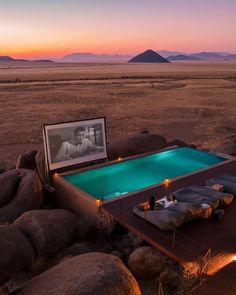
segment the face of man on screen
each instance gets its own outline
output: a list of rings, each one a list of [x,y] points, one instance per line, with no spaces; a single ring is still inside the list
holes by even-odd
[[[84,130],[80,130],[76,132],[75,131],[74,138],[76,144],[81,144],[83,140],[85,137],[85,132]]]

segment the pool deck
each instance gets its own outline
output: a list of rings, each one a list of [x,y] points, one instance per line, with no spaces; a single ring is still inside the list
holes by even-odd
[[[226,208],[226,212],[222,219],[217,222],[210,219],[204,219],[200,218],[194,221],[184,224],[174,232],[172,231],[164,231],[137,216],[133,212],[133,207],[137,204],[145,201],[149,199],[150,195],[154,195],[157,198],[161,197],[166,193],[170,193],[180,188],[195,184],[203,185],[207,179],[219,176],[225,173],[230,173],[236,176],[236,159],[232,161],[189,176],[172,181],[167,190],[163,184],[149,190],[140,192],[134,195],[121,198],[100,206],[100,212],[108,214],[116,221],[160,251],[182,265],[190,265],[198,261],[211,249],[211,261],[206,272],[210,274],[214,273],[232,261],[232,257],[236,254],[236,199]],[[173,245],[173,236],[175,233],[175,242]]]

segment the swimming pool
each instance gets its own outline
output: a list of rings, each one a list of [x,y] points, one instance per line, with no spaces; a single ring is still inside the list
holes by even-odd
[[[168,150],[161,152],[127,160],[106,165],[106,166],[63,176],[64,180],[96,199],[104,201],[108,201],[126,194],[140,190],[161,183],[165,179],[172,179],[186,175],[218,164],[227,160],[225,157],[202,151],[186,147],[182,147]]]

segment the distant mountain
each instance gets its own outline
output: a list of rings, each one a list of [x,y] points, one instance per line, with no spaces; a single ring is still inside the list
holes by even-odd
[[[188,55],[194,57],[195,57],[201,60],[223,60],[227,57],[221,54],[213,52],[198,52],[200,53],[195,53]]]
[[[40,59],[38,60],[32,60],[32,62],[42,62],[53,63],[54,61],[47,59]]]
[[[83,53],[73,53],[68,55],[67,55],[57,60],[57,61],[64,62],[126,62],[133,56],[127,55],[115,55],[103,54]]]
[[[129,60],[129,62],[133,62],[148,63],[169,63],[169,61],[154,51],[152,50],[146,50],[146,51],[136,56]]]
[[[236,54],[231,54],[223,57],[225,58],[223,59],[228,60],[236,60]]]
[[[166,58],[169,56],[173,56],[183,54],[183,53],[175,51],[163,50],[157,50],[155,51],[163,57]]]
[[[8,56],[0,56],[0,61],[14,61],[14,59],[12,57]]]
[[[48,60],[31,60],[31,61],[23,59],[15,59],[9,56],[0,56],[0,61],[9,62],[17,62],[15,61],[19,62],[17,61],[26,62],[52,62],[54,61]]]
[[[172,61],[199,61],[200,59],[194,56],[185,55],[181,54],[177,55],[172,55],[167,57],[167,60]]]

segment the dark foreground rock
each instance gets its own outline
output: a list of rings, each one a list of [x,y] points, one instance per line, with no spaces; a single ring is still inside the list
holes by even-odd
[[[14,196],[11,197],[10,201],[0,208],[0,223],[8,222],[12,222],[23,213],[29,210],[39,209],[41,205],[43,197],[42,193],[42,189],[39,185],[37,178],[34,171],[29,170],[25,169],[17,169],[15,173],[19,175],[20,179],[16,190]]]
[[[212,150],[212,152],[217,153],[222,153],[231,155],[236,156],[236,136],[232,136],[232,137],[227,138],[218,146]]]
[[[30,150],[32,151],[28,151],[18,157],[16,164],[16,169],[21,168],[34,170],[34,169],[36,166],[35,158],[37,153],[37,150]]]
[[[158,276],[159,276],[163,269],[164,265],[164,259],[162,254],[152,247],[147,246],[143,246],[138,248],[130,254],[128,261],[128,264],[129,268],[134,275],[143,280],[147,280],[152,279]]]
[[[62,250],[74,241],[78,237],[84,233],[86,229],[86,225],[75,214],[70,211],[61,209],[57,209],[55,210],[35,210],[26,212],[19,217],[14,223],[26,236],[32,244],[35,250],[37,257],[44,257],[56,254],[57,253]]]
[[[110,158],[112,159],[116,159],[119,157],[124,157],[150,152],[164,148],[167,146],[167,142],[165,138],[163,136],[155,134],[143,133],[141,133],[127,140],[116,142],[113,143],[110,149],[109,154]]]
[[[120,259],[111,255],[99,253],[90,253],[77,256],[66,260],[54,267],[31,280],[17,290],[16,290],[8,294],[21,295],[56,295],[60,294],[77,295],[141,295],[140,290],[136,281],[128,269],[123,264]]]
[[[65,249],[58,255],[59,259],[65,258],[66,257],[70,257],[79,255],[91,252],[91,249],[89,247],[82,243],[77,243],[73,245],[69,247],[68,247]]]
[[[9,273],[17,272],[30,267],[32,263],[34,256],[34,251],[30,243],[24,235],[18,228],[13,225],[1,225],[0,228],[0,272],[4,272]]]
[[[20,177],[17,170],[14,170],[10,171],[0,174],[0,207],[7,203],[8,202],[12,199],[17,188],[18,182],[20,181]]]

